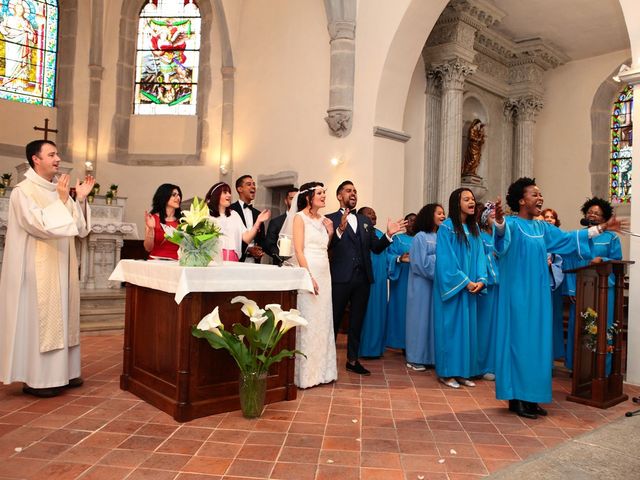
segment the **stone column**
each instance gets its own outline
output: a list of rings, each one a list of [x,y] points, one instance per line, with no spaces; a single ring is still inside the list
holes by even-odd
[[[477,67],[460,59],[457,59],[443,64],[434,66],[433,70],[439,77],[442,83],[441,118],[441,132],[439,149],[438,200],[446,204],[451,193],[460,186],[462,161],[462,135],[463,89],[465,78],[474,72]]]
[[[235,67],[221,67],[223,87],[222,126],[221,137],[220,160],[219,166],[220,174],[220,179],[229,183],[233,169],[233,132],[234,126],[233,121],[234,117],[234,83]]]
[[[91,38],[89,57],[89,102],[87,120],[87,131],[86,150],[85,171],[95,176],[97,175],[97,167],[96,163],[97,159],[100,111],[101,103],[101,93],[102,75],[104,69],[102,65],[102,49],[104,6],[103,0],[93,0],[92,7]]]
[[[355,38],[357,2],[353,0],[325,0],[325,8],[328,20],[328,30],[330,37],[331,56],[330,65],[330,91],[328,115],[325,119],[332,135],[339,137],[345,137],[350,133],[352,124],[355,68]]]
[[[500,189],[499,193],[504,200],[508,187],[513,182],[513,166],[514,162],[513,158],[514,116],[514,112],[512,106],[509,101],[504,102],[503,119],[503,126],[502,130],[504,135],[502,145],[502,157],[503,161],[502,168],[502,172],[500,182]]]
[[[425,111],[424,164],[423,199],[423,204],[432,203],[438,201],[438,184],[440,137],[441,137],[441,83],[440,79],[435,72],[430,70],[427,74]]]
[[[95,289],[95,264],[94,266],[95,258],[95,253],[97,245],[97,241],[90,238],[88,242],[88,252],[89,250],[88,259],[88,272],[87,279],[86,288],[91,289]]]
[[[543,102],[541,98],[534,96],[527,96],[508,100],[513,110],[515,122],[514,144],[513,167],[513,171],[512,176],[514,180],[525,176],[529,177],[533,177],[533,171],[534,159],[533,152],[534,136],[535,118],[543,106]]]

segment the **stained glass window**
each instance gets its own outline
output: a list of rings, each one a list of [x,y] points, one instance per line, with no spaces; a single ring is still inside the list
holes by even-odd
[[[141,10],[138,29],[135,82],[134,113],[148,115],[168,114],[175,115],[195,115],[196,109],[201,22],[199,8],[193,0],[149,0]]]
[[[631,202],[632,184],[632,148],[633,140],[632,131],[633,87],[628,86],[620,92],[614,104],[611,120],[611,148],[610,171],[610,197],[612,203],[627,203]]]
[[[54,103],[58,33],[58,5],[56,0],[0,0],[0,98],[8,100],[53,107]]]

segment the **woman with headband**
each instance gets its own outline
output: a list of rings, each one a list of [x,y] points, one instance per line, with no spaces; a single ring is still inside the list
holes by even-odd
[[[249,229],[245,226],[237,212],[231,210],[231,189],[229,185],[223,182],[218,182],[211,187],[205,196],[205,200],[209,208],[213,220],[221,229],[223,235],[220,237],[222,246],[221,251],[223,260],[238,262],[242,254],[242,241],[246,244],[250,244],[257,234],[261,224],[267,221],[270,217],[270,210],[264,210],[260,213],[254,225]]]
[[[302,185],[292,204],[282,229],[283,233],[292,236],[294,248],[293,263],[308,270],[313,283],[314,293],[306,292],[298,293],[297,305],[303,317],[309,319],[309,325],[296,333],[296,349],[303,352],[305,356],[296,355],[294,383],[301,388],[307,388],[337,380],[336,349],[333,328],[332,289],[327,248],[334,232],[333,223],[318,212],[325,207],[326,191],[323,184],[319,182],[309,182]]]

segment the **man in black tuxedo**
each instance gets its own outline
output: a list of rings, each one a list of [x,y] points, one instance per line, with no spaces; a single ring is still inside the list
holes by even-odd
[[[363,375],[370,375],[369,371],[359,363],[360,336],[369,296],[370,285],[373,281],[373,276],[370,252],[380,253],[390,245],[393,235],[405,229],[406,221],[400,220],[396,222],[388,221],[386,234],[379,239],[375,236],[375,230],[369,219],[363,215],[356,214],[357,192],[351,181],[343,181],[336,192],[341,209],[326,216],[333,221],[335,231],[330,246],[330,265],[332,281],[332,292],[334,331],[336,337],[347,304],[350,304],[346,370]]]
[[[239,197],[239,200],[231,204],[230,208],[238,213],[244,224],[249,230],[252,226],[261,212],[252,205],[256,192],[256,184],[250,175],[243,175],[236,180],[235,187]],[[240,259],[241,262],[255,263],[259,263],[264,253],[265,231],[264,224],[262,224],[254,240],[251,244],[242,243],[242,255]]]
[[[284,213],[272,219],[269,223],[267,230],[264,249],[266,253],[272,257],[274,265],[282,265],[282,260],[279,256],[279,249],[277,244],[280,232],[282,228],[287,215],[287,212],[290,208],[294,198],[299,189],[295,187],[290,187],[287,191],[284,201],[286,208]]]

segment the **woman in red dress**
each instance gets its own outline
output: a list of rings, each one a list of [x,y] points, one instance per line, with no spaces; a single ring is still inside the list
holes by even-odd
[[[145,212],[145,229],[144,248],[149,254],[149,258],[178,259],[178,245],[175,244],[165,239],[162,224],[172,227],[177,227],[181,213],[180,205],[182,197],[182,193],[180,187],[176,185],[166,183],[159,186],[154,195],[152,202],[152,208],[150,212]]]

